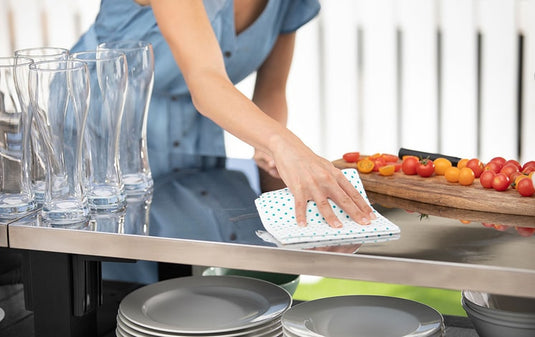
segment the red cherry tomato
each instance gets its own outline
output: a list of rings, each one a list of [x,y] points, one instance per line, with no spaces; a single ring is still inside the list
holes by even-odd
[[[481,175],[479,179],[480,180],[480,184],[485,188],[492,188],[492,184],[494,177],[496,174],[497,173],[492,170],[485,170]]]
[[[516,166],[519,171],[522,169],[522,165],[516,160],[510,159],[512,160],[508,160],[502,165],[505,166],[509,164],[512,164]]]
[[[354,163],[358,161],[360,157],[360,152],[348,152],[343,155],[343,159],[347,162],[352,163]]]
[[[378,158],[373,159],[374,165],[373,171],[376,172],[378,172],[380,168],[386,165],[387,163],[382,157],[378,157]]]
[[[401,167],[401,169],[405,174],[410,175],[415,175],[417,174],[416,169],[419,164],[419,161],[417,157],[406,157],[403,161]]]
[[[535,161],[527,161],[529,162],[525,162],[522,167],[522,171],[523,170],[529,167],[535,167]]]
[[[508,164],[504,165],[500,171],[500,173],[503,173],[509,177],[515,172],[519,171],[518,167],[516,165],[509,163],[511,164]]]
[[[480,160],[476,158],[472,158],[467,162],[466,167],[471,168],[474,173],[475,177],[477,178],[480,176],[484,169],[484,165]]]
[[[497,163],[502,166],[503,166],[506,161],[506,159],[502,157],[499,156],[497,157],[492,158],[489,162],[493,162]]]
[[[399,160],[398,156],[391,154],[382,154],[382,157],[386,162],[390,163],[394,163],[398,161]]]
[[[509,177],[506,174],[502,173],[498,173],[493,177],[492,186],[493,188],[498,191],[504,191],[509,187],[510,181]]]
[[[430,177],[434,172],[434,164],[432,160],[428,159],[422,159],[416,168],[416,172],[419,176],[424,177]]]
[[[490,170],[495,172],[496,173],[500,172],[501,168],[502,168],[502,164],[501,164],[497,162],[492,162],[492,161],[488,163],[484,166],[484,171]]]
[[[528,178],[529,179],[523,179],[519,180],[516,187],[521,196],[529,197],[532,196],[535,192],[535,188],[532,180]]]

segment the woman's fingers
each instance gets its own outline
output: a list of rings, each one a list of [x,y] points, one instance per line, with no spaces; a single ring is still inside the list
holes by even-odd
[[[335,211],[344,210],[351,219],[360,224],[367,225],[376,217],[372,209],[361,194],[357,190],[345,177],[339,170],[333,173],[334,177],[327,175],[322,178],[319,183],[316,183],[312,176],[308,183],[302,184],[307,188],[295,188],[294,192],[296,217],[298,225],[302,226],[306,225],[306,213],[307,201],[314,201],[319,211],[327,223],[334,228],[339,228],[343,226],[336,214]],[[329,201],[330,198],[338,207],[334,210]]]

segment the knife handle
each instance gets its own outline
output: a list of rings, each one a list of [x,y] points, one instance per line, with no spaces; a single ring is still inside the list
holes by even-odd
[[[428,158],[432,160],[434,160],[441,157],[450,160],[452,163],[452,165],[456,166],[457,164],[461,159],[462,158],[451,156],[449,156],[437,153],[432,153],[414,150],[404,148],[400,148],[398,154],[399,159],[400,158],[404,158],[402,157],[408,155],[416,156],[420,158]]]

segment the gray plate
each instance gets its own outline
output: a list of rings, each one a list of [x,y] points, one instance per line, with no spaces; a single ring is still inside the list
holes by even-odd
[[[118,308],[124,318],[136,324],[147,328],[165,332],[184,334],[219,334],[257,326],[279,318],[291,305],[292,299],[287,291],[269,282],[251,278],[235,276],[225,276],[213,277],[194,276],[168,280],[149,285],[136,290],[125,297]]]
[[[441,314],[431,307],[414,301],[393,297],[361,295],[331,297],[302,303],[295,306],[283,314],[282,323],[284,330],[292,336],[309,337],[356,337],[360,336],[373,337],[419,337],[440,335],[443,328],[443,318]]]
[[[151,336],[152,337],[186,337],[201,336],[197,334],[184,334],[167,332],[151,329],[137,325],[136,324],[125,319],[119,311],[117,318],[117,324],[122,330],[134,335],[141,337]],[[245,329],[215,334],[202,334],[203,337],[245,337],[269,335],[274,331],[282,328],[280,318],[267,323]]]

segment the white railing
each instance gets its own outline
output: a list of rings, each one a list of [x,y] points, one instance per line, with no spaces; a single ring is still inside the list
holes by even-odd
[[[317,152],[331,159],[339,158],[343,152],[358,150],[364,153],[387,152],[396,153],[399,146],[464,157],[480,157],[483,161],[499,155],[524,161],[535,159],[535,0],[322,0],[322,14],[299,32],[294,61],[288,86],[290,116],[289,127]],[[0,55],[9,54],[15,49],[39,45],[48,45],[70,47],[93,20],[98,10],[99,0],[0,0]],[[249,147],[227,134],[227,148],[231,156],[246,157],[253,153]],[[253,75],[238,85],[247,94],[251,93],[254,80]]]

